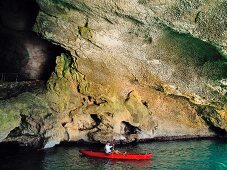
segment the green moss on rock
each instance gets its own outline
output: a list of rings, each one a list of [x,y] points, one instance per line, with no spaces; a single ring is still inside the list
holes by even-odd
[[[0,134],[3,133],[9,134],[9,132],[20,125],[21,121],[21,115],[23,115],[29,117],[39,117],[42,119],[44,119],[46,115],[52,112],[44,98],[38,96],[32,93],[27,92],[20,95],[16,98],[13,98],[8,100],[0,101]],[[0,136],[0,141],[1,139],[1,134]],[[3,138],[6,137],[5,135]]]

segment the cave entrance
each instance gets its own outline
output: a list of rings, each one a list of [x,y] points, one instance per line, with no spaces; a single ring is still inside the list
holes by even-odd
[[[55,62],[56,56],[65,51],[64,49],[58,46],[54,45],[38,36],[32,29],[39,11],[39,7],[35,0],[8,0],[6,1],[0,1],[0,81],[15,81],[38,80],[48,80],[51,74],[55,67]]]

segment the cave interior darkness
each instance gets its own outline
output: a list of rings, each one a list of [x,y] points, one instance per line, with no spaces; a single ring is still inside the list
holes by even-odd
[[[47,41],[42,39],[39,35],[32,31],[32,29],[39,11],[39,7],[35,0],[0,0],[0,81],[14,81],[16,76],[18,81],[31,80],[47,80],[50,76],[55,67],[55,62],[56,56],[65,51],[64,49],[58,46],[54,45]]]

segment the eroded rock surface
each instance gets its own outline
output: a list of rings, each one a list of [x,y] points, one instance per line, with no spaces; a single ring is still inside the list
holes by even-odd
[[[87,0],[38,0],[40,10],[34,30],[44,38],[67,49],[69,53],[57,57],[55,70],[52,74],[47,84],[47,92],[38,95],[47,107],[37,106],[42,114],[27,107],[19,113],[13,113],[18,118],[8,129],[13,129],[5,140],[20,140],[16,137],[31,133],[24,131],[29,127],[39,129],[36,138],[41,143],[41,147],[49,147],[61,141],[78,141],[82,139],[86,141],[104,142],[113,139],[129,142],[142,139],[163,138],[174,138],[203,137],[219,135],[226,135],[227,129],[227,110],[226,89],[227,85],[226,44],[226,1],[184,0],[149,1],[145,0],[121,1],[97,0],[93,1]],[[1,106],[7,103],[14,107],[13,100],[23,100],[23,95],[17,98],[5,101]],[[19,119],[19,114],[26,115],[27,128],[23,124]],[[30,117],[39,121],[35,116],[41,117],[39,123],[31,123]],[[8,114],[5,110],[0,108],[2,114]],[[15,126],[19,128],[19,133],[15,133]],[[33,110],[29,115],[22,112]],[[44,116],[52,113],[49,119]],[[36,128],[37,124],[43,128]]]

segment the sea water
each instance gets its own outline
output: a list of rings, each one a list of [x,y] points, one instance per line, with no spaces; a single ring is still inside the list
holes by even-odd
[[[175,141],[155,142],[135,144],[124,146],[116,146],[118,150],[122,151],[140,153],[152,153],[153,157],[149,160],[116,160],[87,157],[80,154],[78,150],[83,149],[101,150],[104,148],[90,145],[82,146],[75,145],[55,147],[47,150],[33,151],[23,151],[20,149],[13,149],[15,150],[5,148],[4,152],[0,150],[0,170],[9,169],[14,169],[33,170],[37,169],[44,170],[86,170],[101,169],[105,170],[142,169],[155,169],[166,170],[164,169],[175,170],[177,169],[182,170],[227,170],[227,140],[190,140],[188,141]]]

